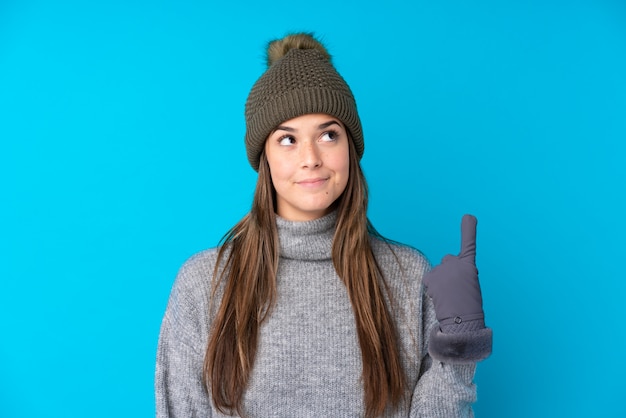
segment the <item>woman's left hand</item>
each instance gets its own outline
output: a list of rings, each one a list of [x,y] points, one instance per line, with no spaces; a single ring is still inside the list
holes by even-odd
[[[456,256],[448,255],[443,258],[441,264],[426,273],[423,280],[426,287],[426,292],[433,300],[436,315],[443,333],[457,333],[477,330],[485,328],[482,298],[475,261],[476,253],[476,229],[477,219],[471,215],[464,215],[461,226],[461,252]]]

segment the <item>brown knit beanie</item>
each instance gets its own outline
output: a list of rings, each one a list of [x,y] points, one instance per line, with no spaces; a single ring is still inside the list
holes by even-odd
[[[363,135],[354,97],[348,85],[332,65],[330,56],[324,46],[310,34],[302,33],[287,36],[269,43],[267,54],[268,69],[257,81],[250,92],[245,107],[246,129],[245,142],[248,159],[253,168],[258,172],[260,156],[267,138],[278,125],[285,121],[305,114],[324,113],[336,117],[344,124],[351,136],[360,159],[364,151]]]

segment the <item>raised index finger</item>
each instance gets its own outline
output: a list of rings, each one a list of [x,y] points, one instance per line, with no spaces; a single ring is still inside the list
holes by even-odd
[[[467,214],[463,216],[461,226],[461,249],[459,254],[459,258],[468,259],[473,263],[475,263],[476,249],[476,231],[477,219],[472,215]]]

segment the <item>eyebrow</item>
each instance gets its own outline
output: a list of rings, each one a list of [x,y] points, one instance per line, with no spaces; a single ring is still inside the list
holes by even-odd
[[[333,120],[326,122],[318,126],[318,129],[321,130],[328,128],[329,126],[336,125],[340,126],[340,125],[337,121]],[[274,131],[282,130],[283,131],[292,132],[296,132],[297,130],[288,126],[279,125]]]

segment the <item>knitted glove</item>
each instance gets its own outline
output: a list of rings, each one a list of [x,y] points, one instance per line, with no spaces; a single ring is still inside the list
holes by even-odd
[[[481,291],[478,279],[478,271],[475,264],[476,248],[476,218],[471,215],[465,215],[462,220],[461,229],[461,251],[457,256],[449,255],[445,256],[440,264],[424,275],[424,281],[426,288],[426,293],[432,298],[437,319],[441,329],[435,328],[431,334],[429,346],[429,351],[433,357],[442,361],[450,361],[459,363],[476,361],[486,358],[491,352],[491,330],[485,328]]]

